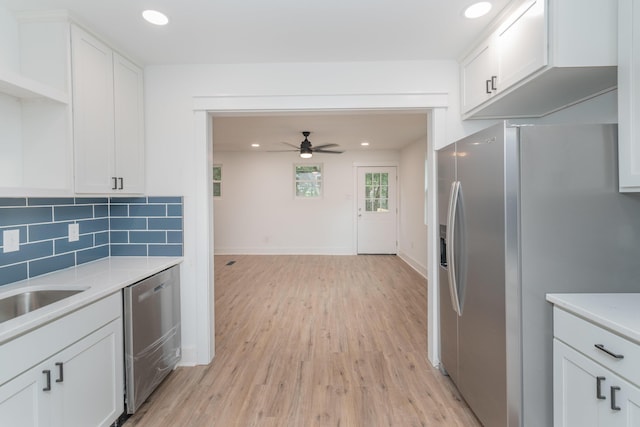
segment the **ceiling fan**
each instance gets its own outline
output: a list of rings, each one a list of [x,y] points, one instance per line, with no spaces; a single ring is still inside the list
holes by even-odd
[[[312,145],[308,138],[311,132],[307,131],[303,131],[304,140],[301,142],[299,147],[292,144],[285,142],[281,142],[284,144],[294,148],[296,150],[284,150],[287,151],[299,151],[301,158],[311,158],[314,153],[325,153],[338,154],[343,153],[343,151],[329,150],[325,149],[332,147],[337,147],[337,144],[325,144],[314,147]]]

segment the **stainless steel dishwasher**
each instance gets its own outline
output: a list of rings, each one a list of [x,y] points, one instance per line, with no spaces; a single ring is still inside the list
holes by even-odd
[[[126,402],[127,412],[133,414],[177,364],[181,357],[180,279],[179,266],[177,265],[127,287],[124,290],[125,365]]]

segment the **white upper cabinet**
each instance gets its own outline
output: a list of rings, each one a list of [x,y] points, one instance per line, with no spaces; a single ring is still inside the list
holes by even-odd
[[[115,152],[117,160],[115,164],[116,176],[124,182],[124,190],[129,193],[144,193],[145,169],[144,144],[143,73],[140,68],[123,57],[114,52],[114,106]]]
[[[65,14],[54,13],[46,14],[22,14],[16,17],[4,12],[0,34],[14,54],[0,56],[0,197],[9,196],[67,195],[73,193],[73,159],[70,93],[70,60],[69,29]]]
[[[540,117],[615,88],[617,79],[616,74],[617,57],[616,50],[616,2],[609,0],[527,0],[505,18],[494,26],[495,30],[461,61],[462,113],[464,119],[479,118]],[[478,52],[490,52],[481,57]]]
[[[618,148],[619,152],[619,187],[621,192],[636,192],[640,191],[640,54],[640,4],[631,0],[619,0],[619,38],[618,98],[619,138]]]
[[[545,32],[544,9],[544,0],[537,0],[527,3],[499,28],[495,37],[498,65],[499,84],[502,89],[510,87],[547,64],[547,40]]]
[[[463,92],[462,106],[464,111],[467,111],[491,98],[497,91],[498,64],[496,56],[496,44],[492,38],[486,40],[467,56],[461,65]]]
[[[141,69],[115,52],[108,46],[78,27],[72,25],[72,48],[75,168],[75,188],[77,193],[144,193],[144,184],[143,84]]]

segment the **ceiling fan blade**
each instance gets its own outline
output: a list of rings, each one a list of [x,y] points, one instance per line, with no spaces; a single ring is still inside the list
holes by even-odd
[[[294,148],[299,151],[300,147],[289,143],[284,141],[281,141],[281,143]]]
[[[316,146],[312,146],[312,149],[315,150],[327,148],[332,147],[337,147],[338,145],[339,144],[331,143],[329,144],[325,144]]]
[[[329,153],[340,154],[344,152],[342,151],[329,150],[317,149],[312,149],[313,153]]]
[[[277,150],[266,150],[266,152],[299,152],[300,150],[296,148],[296,149]]]

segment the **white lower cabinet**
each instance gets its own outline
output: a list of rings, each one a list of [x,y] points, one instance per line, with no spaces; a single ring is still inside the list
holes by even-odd
[[[553,375],[554,427],[640,427],[640,387],[637,383],[639,346],[590,322],[558,309],[554,309]]]
[[[60,426],[109,426],[122,412],[123,393],[122,384],[122,371],[117,369],[122,356],[121,346],[122,340],[122,320],[117,320],[70,347],[52,359],[53,365],[52,375],[57,381],[60,377],[60,369],[63,369],[63,381],[59,383],[53,382],[51,392],[59,395],[60,403],[57,407],[60,411],[59,417],[52,417],[60,420]]]
[[[0,420],[10,426],[15,426],[32,427],[50,425],[49,415],[51,395],[43,393],[41,384],[42,380],[42,374],[45,364],[38,366],[20,375],[14,379],[0,387]]]
[[[121,310],[118,305],[117,317],[72,344],[60,349],[51,356],[0,386],[0,424],[10,426],[74,427],[110,426],[124,411],[123,378],[123,332]],[[64,334],[64,330],[60,330],[55,322],[42,328],[49,328],[49,332]],[[121,304],[120,293],[112,297],[113,302]],[[82,309],[90,312],[92,306]],[[13,352],[21,347],[7,349]],[[72,320],[64,318],[57,322]],[[85,319],[74,319],[81,322]]]
[[[640,389],[597,363],[559,341],[554,339],[554,425],[569,427],[623,427],[640,426]]]

